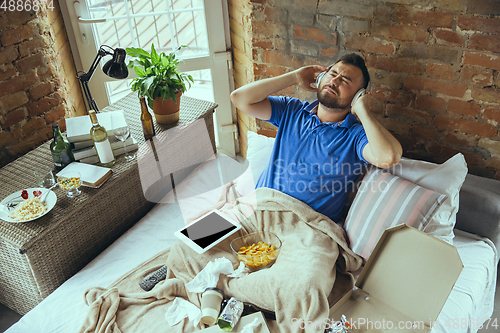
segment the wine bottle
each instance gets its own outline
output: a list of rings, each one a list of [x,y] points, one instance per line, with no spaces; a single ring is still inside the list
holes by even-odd
[[[145,140],[147,140],[152,139],[155,135],[155,131],[152,117],[148,110],[148,107],[144,96],[140,96],[141,114],[141,119]]]
[[[101,165],[106,167],[110,167],[114,164],[116,160],[113,153],[108,137],[106,129],[98,123],[98,119],[94,110],[90,110],[89,115],[92,123],[92,127],[90,133],[92,139]]]
[[[50,148],[52,155],[55,167],[58,170],[60,170],[75,160],[72,152],[70,143],[65,140],[62,135],[59,127],[56,123],[52,125],[54,141],[50,144]]]

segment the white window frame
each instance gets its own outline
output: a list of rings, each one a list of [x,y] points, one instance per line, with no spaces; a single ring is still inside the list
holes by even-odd
[[[209,56],[186,59],[179,64],[179,70],[184,71],[189,71],[201,69],[210,69],[214,88],[214,99],[218,106],[215,115],[214,123],[218,146],[216,150],[230,156],[235,156],[239,151],[236,122],[237,122],[236,111],[229,98],[230,93],[234,88],[234,82],[232,74],[232,62],[230,49],[229,18],[226,0],[204,0],[204,5],[209,45]],[[85,0],[63,0],[60,5],[77,71],[88,71],[97,53],[97,49],[90,24],[82,24],[78,22],[74,1],[80,1],[80,14],[82,18],[90,18],[86,6]],[[97,69],[88,85],[94,98],[101,109],[110,104],[105,87],[105,83],[114,80],[105,75],[101,70]],[[132,70],[129,74],[129,78],[133,78],[135,74]],[[82,33],[86,34],[86,39],[82,39]]]

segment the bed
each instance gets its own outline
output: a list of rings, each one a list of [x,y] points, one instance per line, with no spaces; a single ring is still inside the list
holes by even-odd
[[[105,288],[132,269],[171,246],[175,241],[174,232],[182,227],[186,218],[212,206],[217,200],[222,187],[229,181],[236,179],[236,191],[243,196],[252,190],[253,178],[257,176],[265,166],[269,157],[273,139],[254,134],[249,134],[248,162],[238,162],[223,156],[207,161],[195,170],[134,226],[78,273],[68,280],[5,332],[11,333],[20,332],[78,332],[87,316],[88,308],[84,301],[84,294],[87,289],[99,286]],[[500,182],[468,175],[461,189],[460,202],[461,209],[458,213],[453,242],[462,260],[464,268],[439,316],[439,324],[432,329],[433,333],[456,332],[474,332],[493,312],[498,259],[500,207]],[[165,322],[165,331],[169,331]]]

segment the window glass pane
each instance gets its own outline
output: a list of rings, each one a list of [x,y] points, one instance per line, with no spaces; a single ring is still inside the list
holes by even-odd
[[[185,94],[186,96],[209,101],[214,102],[213,84],[210,69],[206,69],[204,70],[200,70],[185,72],[190,75],[193,76],[194,82],[189,90]],[[110,96],[110,103],[114,103],[131,92],[130,87],[132,79],[128,79],[124,80],[118,80],[106,82],[106,87]]]

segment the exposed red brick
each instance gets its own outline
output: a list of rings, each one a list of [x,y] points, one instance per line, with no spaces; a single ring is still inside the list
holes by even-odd
[[[417,90],[422,90],[445,94],[446,95],[456,97],[462,97],[465,93],[467,89],[466,85],[450,83],[441,82],[422,78],[416,77],[407,77],[407,78],[404,84],[408,89]]]
[[[472,98],[480,100],[485,102],[492,103],[499,103],[500,101],[500,89],[491,87],[492,88],[478,88],[472,89]]]
[[[500,15],[500,4],[498,1],[486,0],[468,0],[467,3],[467,14],[490,15]]]
[[[434,35],[438,44],[454,46],[464,46],[464,37],[461,33],[449,30],[439,29],[438,29],[434,31]]]
[[[64,118],[65,114],[66,107],[64,105],[60,105],[60,106],[50,111],[45,114],[45,119],[48,124],[53,123],[62,118]]]
[[[4,129],[8,128],[18,123],[24,119],[26,115],[26,111],[24,108],[20,108],[6,114],[4,118],[4,123],[3,121],[2,128]]]
[[[24,57],[29,55],[40,49],[47,47],[47,43],[43,36],[39,36],[38,38],[34,38],[34,39],[23,42],[19,45],[19,50],[21,57]]]
[[[16,59],[18,59],[17,58],[19,54],[16,46],[9,46],[9,47],[5,47],[0,50],[0,65],[8,63],[10,63]]]
[[[432,78],[440,80],[453,80],[457,77],[455,72],[450,65],[446,64],[427,63],[426,72],[429,77]]]
[[[446,160],[457,154],[461,152],[459,150],[449,147],[443,145],[432,141],[426,143],[426,150],[433,155],[441,157],[444,160]]]
[[[444,101],[442,98],[430,96],[428,95],[417,95],[415,99],[415,104],[416,108],[424,110],[430,110],[439,111],[443,110],[444,106]]]
[[[55,68],[51,65],[45,65],[37,69],[37,71],[38,77],[40,81],[44,81],[45,80],[54,78],[57,72]]]
[[[497,130],[491,125],[487,123],[485,123],[456,118],[453,118],[445,116],[437,115],[434,119],[435,125],[439,131],[447,130],[453,132],[462,132],[470,134],[475,134],[480,136],[489,137],[493,137],[497,134]]]
[[[274,45],[273,42],[273,38],[265,36],[256,36],[252,37],[252,46],[254,47],[268,49],[273,49]]]
[[[279,66],[269,66],[262,64],[263,65],[255,64],[254,65],[254,75],[258,76],[259,75],[266,77],[272,77],[281,75],[287,73]]]
[[[377,99],[373,99],[371,102],[370,107],[370,112],[374,114],[376,114],[383,115],[385,111],[386,107],[386,103],[383,101]]]
[[[390,54],[394,53],[395,49],[395,45],[391,42],[381,39],[374,37],[368,37],[359,36],[355,37],[347,37],[345,41],[345,47],[357,50],[362,50],[366,52],[380,53],[385,54]]]
[[[480,31],[486,34],[500,34],[500,18],[496,17],[496,18],[483,17],[469,16],[459,15],[457,22],[458,27],[462,30],[476,31]]]
[[[36,83],[37,80],[36,73],[33,71],[26,74],[18,76],[6,81],[0,82],[0,97],[12,94],[19,91],[24,90],[29,87]]]
[[[380,23],[373,26],[371,31],[372,35],[378,35],[383,36],[387,38],[393,38],[404,41],[427,42],[429,34],[427,29],[419,27],[402,25],[392,25],[385,23]]]
[[[17,73],[15,69],[11,64],[8,64],[1,67],[0,68],[0,81],[3,81],[8,79],[16,75]]]
[[[390,58],[385,56],[379,55],[375,55],[371,54],[367,56],[366,62],[367,66],[375,68],[389,71],[394,72],[401,72],[413,74],[423,74],[425,71],[425,66],[419,62],[414,60],[403,58]]]
[[[45,122],[42,118],[38,117],[36,117],[31,119],[21,127],[25,136],[31,135],[39,129],[45,126]]]
[[[335,47],[321,48],[320,53],[323,56],[330,57],[334,57],[338,55],[339,53],[339,47],[337,46]]]
[[[388,130],[393,133],[395,133],[406,136],[409,135],[410,130],[411,126],[410,124],[401,122],[400,120],[395,119],[388,117],[390,118],[378,118],[378,119],[383,126]]]
[[[49,127],[44,127],[34,134],[23,139],[17,144],[13,146],[7,148],[7,152],[8,152],[10,156],[17,156],[25,153],[52,137],[52,129]]]
[[[393,90],[379,87],[371,88],[370,94],[376,99],[393,103],[403,106],[410,106],[414,98],[413,94],[408,93],[401,90]]]
[[[373,98],[380,100],[387,101],[391,101],[395,100],[399,93],[399,92],[394,90],[378,87],[376,87],[371,89],[370,93]]]
[[[0,146],[3,146],[16,142],[18,138],[12,132],[8,131],[3,131],[5,132],[0,132]]]
[[[7,112],[14,109],[19,107],[27,103],[29,100],[25,92],[24,91],[20,91],[10,95],[4,96],[1,100],[3,104],[5,112],[6,111]]]
[[[30,70],[35,69],[40,67],[46,62],[45,57],[42,53],[38,53],[31,56],[22,59],[18,61],[17,60],[16,66],[22,74]]]
[[[301,39],[310,40],[318,42],[322,42],[335,45],[337,44],[337,32],[332,33],[321,29],[306,27],[294,26],[294,36]]]
[[[440,61],[444,63],[456,63],[460,60],[462,52],[459,48],[446,46],[434,45],[430,46],[426,44],[422,43],[413,43],[407,42],[401,44],[398,50],[399,55],[404,57],[421,59],[425,61],[432,59]]]
[[[45,97],[40,100],[33,103],[28,106],[29,114],[30,117],[34,117],[58,105],[58,100],[54,98],[49,97]]]
[[[424,139],[425,140],[434,140],[436,136],[436,132],[435,128],[430,128],[421,126],[421,125],[416,124],[412,126],[412,134],[420,137]]]
[[[6,46],[20,42],[36,36],[37,32],[37,27],[34,25],[28,24],[12,30],[5,31],[0,39],[3,45]]]
[[[495,52],[500,52],[500,37],[487,35],[478,34],[474,34],[470,37],[469,42],[469,48],[480,50],[490,51]]]
[[[390,118],[396,117],[407,122],[423,124],[428,124],[432,122],[432,116],[427,113],[413,109],[414,108],[402,107],[397,105],[391,104],[387,104],[386,115]]]
[[[465,64],[479,66],[494,69],[499,69],[500,71],[500,57],[492,55],[479,53],[464,52],[464,59],[463,63]]]
[[[469,102],[453,99],[449,99],[447,107],[447,111],[450,112],[457,114],[466,115],[474,117],[476,117],[478,113],[481,108],[481,106],[473,102]]]
[[[51,82],[43,82],[45,83],[40,83],[32,87],[29,91],[30,94],[33,100],[36,100],[53,92],[54,90]]]
[[[472,83],[478,85],[484,86],[488,86],[492,85],[493,79],[493,74],[491,70],[478,69],[473,67],[465,66],[461,69],[462,78],[462,82],[467,84]]]
[[[263,50],[263,55],[266,63],[269,64],[275,64],[287,67],[296,68],[301,67],[302,63],[298,58],[282,52],[271,50]]]
[[[480,154],[466,151],[462,151],[462,155],[463,154],[470,171],[472,171],[471,168],[472,165],[484,165],[484,157]]]
[[[488,118],[497,122],[500,122],[500,108],[489,107],[491,108],[486,108],[484,111],[484,116]]]
[[[472,146],[476,146],[477,142],[476,143],[477,140],[473,137],[468,136],[459,134],[452,133],[448,133],[444,138],[444,141],[449,144],[454,145],[469,146],[474,147]]]
[[[15,26],[19,26],[24,24],[36,17],[36,12],[32,10],[33,11],[27,11],[21,10],[23,11],[19,11],[15,10],[17,11],[10,11],[8,15],[8,21],[10,25]]]
[[[252,30],[254,34],[258,34],[278,37],[281,36],[285,36],[287,32],[286,26],[282,23],[277,22],[257,21],[253,20],[255,21],[252,21]]]
[[[403,24],[410,24],[420,26],[429,27],[433,27],[452,28],[454,17],[452,13],[440,11],[431,11],[419,10],[404,6],[397,6],[394,11],[393,18],[395,22]]]

